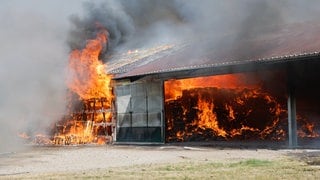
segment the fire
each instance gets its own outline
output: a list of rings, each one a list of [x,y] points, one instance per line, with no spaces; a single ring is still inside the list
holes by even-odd
[[[165,83],[165,105],[167,128],[166,126],[167,141],[179,141],[208,140],[223,139],[227,140],[234,139],[252,139],[275,140],[285,140],[287,133],[287,119],[286,102],[277,97],[270,91],[262,89],[264,82],[252,74],[247,73],[241,74],[232,74],[197,78],[178,80],[170,80]],[[314,137],[319,136],[315,131],[312,122],[304,121],[298,131],[299,137]],[[301,117],[297,120],[302,123]]]
[[[228,74],[226,75],[212,76],[204,77],[192,78],[180,80],[174,80],[166,81],[165,90],[165,94],[166,100],[174,99],[181,96],[183,91],[184,90],[196,88],[201,87],[201,88],[210,87],[221,87],[233,89],[238,88],[249,88],[251,89],[260,87],[258,83],[257,85],[257,79],[252,78],[250,79],[249,80],[245,74]]]
[[[67,86],[72,93],[68,100],[69,100],[69,108],[68,110],[70,114],[66,116],[58,123],[57,121],[55,133],[53,140],[54,144],[68,145],[73,144],[85,144],[89,143],[104,144],[106,141],[106,135],[111,135],[111,131],[112,117],[111,112],[113,97],[111,86],[111,82],[112,76],[105,73],[105,66],[101,60],[99,60],[99,56],[106,45],[108,41],[108,32],[101,28],[95,37],[97,38],[88,40],[84,49],[80,50],[75,50],[71,52],[69,59],[68,73],[70,78],[67,81]],[[74,98],[75,96],[79,98]]]
[[[298,124],[300,124],[301,129],[298,129],[298,135],[299,137],[310,138],[315,138],[320,137],[320,133],[319,135],[314,129],[315,129],[315,124],[314,124],[307,122],[307,121],[306,117],[305,117],[301,115],[300,114],[297,118]]]
[[[106,30],[98,32],[96,39],[89,40],[83,50],[75,50],[71,52],[69,60],[69,74],[70,78],[67,83],[69,89],[78,94],[80,98],[85,99],[90,99],[98,97],[103,97],[108,98],[112,97],[112,93],[110,91],[111,75],[105,74],[105,66],[102,61],[99,60],[99,56],[103,48],[106,44],[108,39]]]
[[[204,102],[201,98],[198,103],[199,108],[200,112],[198,115],[198,119],[199,119],[197,123],[199,127],[204,129],[208,128],[213,129],[216,131],[218,136],[220,136],[225,137],[227,133],[223,129],[219,127],[216,113],[211,110],[214,109],[214,103],[205,101]]]

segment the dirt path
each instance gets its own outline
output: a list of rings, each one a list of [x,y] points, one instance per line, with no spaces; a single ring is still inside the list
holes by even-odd
[[[233,161],[245,159],[262,159],[271,160],[283,157],[290,150],[246,149],[220,149],[201,147],[173,146],[103,146],[84,146],[80,147],[33,147],[23,152],[15,153],[10,153],[0,154],[0,178],[8,175],[21,174],[46,173],[65,172],[72,172],[92,170],[103,169],[114,167],[123,167],[147,164],[174,163],[185,161],[213,161],[220,162]]]

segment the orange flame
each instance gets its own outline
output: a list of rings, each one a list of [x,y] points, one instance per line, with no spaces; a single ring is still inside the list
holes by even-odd
[[[215,87],[220,87],[232,89],[244,88],[255,89],[253,88],[258,88],[259,86],[258,80],[254,78],[250,78],[250,79],[244,74],[229,74],[225,75],[212,76],[204,77],[192,78],[180,80],[170,80],[165,82],[165,96],[166,100],[169,100],[174,99],[181,96],[182,91],[184,90],[196,88]]]
[[[69,60],[69,74],[70,78],[67,83],[69,89],[77,94],[83,99],[89,99],[99,97],[105,97],[109,98],[112,97],[112,93],[110,91],[110,85],[112,76],[105,73],[105,65],[99,60],[99,56],[101,52],[106,44],[108,40],[107,35],[107,31],[103,30],[98,33],[96,39],[89,40],[83,50],[75,50],[71,52]]]
[[[216,114],[213,110],[214,108],[214,103],[205,101],[199,98],[198,107],[200,109],[201,113],[197,114],[199,119],[197,123],[199,127],[204,129],[208,128],[212,129],[216,132],[218,136],[226,137],[227,134],[225,130],[219,127]]]
[[[254,73],[244,73],[242,74],[233,74],[177,80],[170,80],[165,82],[165,103],[167,127],[167,141],[188,141],[196,138],[201,139],[215,139],[213,136],[225,139],[255,139],[284,140],[287,134],[286,124],[287,112],[285,108],[285,102],[280,103],[269,91],[262,89],[264,81],[256,77]],[[319,135],[315,130],[314,122],[304,120],[298,117],[298,121],[302,124],[298,130],[299,137],[319,137]],[[205,138],[198,136],[206,136]]]
[[[108,33],[106,30],[102,29],[97,35],[95,39],[88,40],[84,49],[71,51],[68,69],[70,79],[69,77],[67,84],[70,90],[79,96],[81,102],[77,102],[83,104],[83,108],[81,109],[73,107],[78,105],[74,104],[71,97],[70,101],[70,115],[56,125],[57,131],[52,142],[55,144],[67,145],[72,144],[80,144],[91,143],[104,144],[106,140],[106,137],[100,137],[100,134],[104,134],[107,129],[107,124],[110,125],[112,117],[110,109],[112,105],[113,97],[111,86],[111,82],[112,76],[105,73],[105,66],[101,60],[99,60],[99,56],[106,45],[108,41]]]

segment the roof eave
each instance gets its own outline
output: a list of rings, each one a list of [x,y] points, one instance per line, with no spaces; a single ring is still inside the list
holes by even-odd
[[[127,73],[114,74],[114,80],[121,79],[129,78],[133,78],[150,75],[154,75],[164,77],[176,76],[178,74],[185,74],[191,71],[205,71],[198,74],[216,74],[223,73],[224,71],[228,71],[224,73],[236,73],[229,70],[238,71],[244,71],[249,69],[260,68],[267,65],[286,64],[287,62],[298,61],[309,59],[320,58],[320,52],[316,51],[317,52],[286,55],[267,58],[256,59],[246,60],[239,60],[220,62],[222,63],[203,64],[195,66],[181,67],[177,67],[168,69],[164,69],[134,74],[136,73],[125,72]],[[136,67],[139,68],[141,67]]]

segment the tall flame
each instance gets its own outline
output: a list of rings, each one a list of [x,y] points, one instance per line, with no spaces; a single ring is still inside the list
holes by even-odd
[[[105,47],[108,40],[107,31],[102,29],[97,35],[96,39],[88,40],[87,44],[83,50],[75,50],[71,52],[69,60],[69,76],[70,78],[67,83],[69,89],[77,94],[83,99],[90,99],[98,97],[112,97],[110,90],[111,75],[105,74],[105,65],[99,60],[99,56],[104,47]]]
[[[69,78],[67,82],[67,86],[74,94],[78,95],[79,99],[75,104],[72,98],[69,99],[69,115],[56,125],[57,132],[55,134],[53,141],[54,144],[78,144],[93,143],[104,144],[106,136],[102,137],[100,135],[109,131],[112,117],[110,109],[112,104],[113,96],[110,83],[112,76],[105,73],[106,67],[100,59],[99,61],[99,56],[108,43],[108,32],[100,27],[100,30],[97,34],[95,39],[88,40],[84,49],[72,51],[69,58],[69,64],[68,68]],[[79,108],[79,103],[84,106]]]

